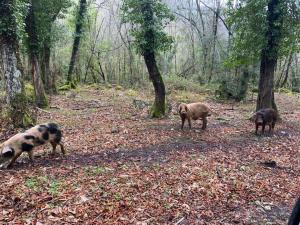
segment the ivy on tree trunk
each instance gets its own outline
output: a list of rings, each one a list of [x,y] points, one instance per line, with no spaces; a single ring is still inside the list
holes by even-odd
[[[157,118],[163,116],[165,113],[165,86],[161,75],[158,69],[154,54],[155,53],[152,52],[148,53],[144,53],[144,57],[145,63],[146,64],[150,79],[152,82],[154,87],[155,95],[155,100],[150,112],[151,116]]]
[[[72,76],[74,69],[75,64],[78,53],[81,38],[83,30],[83,25],[85,16],[87,9],[87,4],[86,0],[80,0],[79,3],[79,9],[76,22],[76,27],[74,40],[71,57],[69,65],[68,73],[67,77],[67,81],[72,85]]]
[[[165,86],[156,62],[154,49],[148,48],[144,48],[144,52],[143,54],[145,62],[149,75],[150,79],[153,83],[155,94],[155,99],[152,107],[150,113],[151,116],[157,118],[165,115]],[[142,11],[144,20],[144,24],[149,25],[145,30],[144,37],[145,41],[150,45],[155,42],[154,30],[154,19],[153,10],[151,6],[149,1],[145,1],[142,5]]]
[[[4,74],[6,87],[6,101],[8,108],[8,116],[15,127],[25,127],[33,122],[28,112],[28,107],[27,100],[25,94],[23,80],[22,67],[19,55],[18,54],[18,40],[16,32],[17,28],[14,12],[15,5],[15,1],[11,0],[4,0],[0,2],[0,16],[2,23],[0,29],[2,32],[0,30],[0,53],[2,66]]]
[[[280,6],[282,0],[269,0],[268,4],[267,23],[267,31],[265,37],[267,41],[266,45],[262,51],[261,56],[260,74],[259,85],[259,91],[257,101],[257,105],[256,109],[258,110],[264,108],[272,108],[278,110],[275,102],[274,93],[274,74],[277,62],[279,48],[279,44],[281,36],[282,22],[282,14]]]

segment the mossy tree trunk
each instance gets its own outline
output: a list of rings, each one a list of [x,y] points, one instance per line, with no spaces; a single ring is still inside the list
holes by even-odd
[[[76,59],[77,57],[80,44],[81,37],[83,32],[83,27],[85,16],[87,9],[87,4],[86,0],[80,0],[79,3],[79,10],[77,15],[76,24],[75,35],[74,40],[71,57],[69,65],[69,68],[67,76],[67,80],[71,85],[72,86],[73,81],[73,77],[72,77],[74,70]]]
[[[14,126],[19,127],[24,127],[31,123],[31,119],[28,113],[28,107],[24,89],[22,72],[23,72],[19,55],[18,54],[18,42],[16,32],[16,21],[13,13],[15,1],[9,0],[2,0],[0,3],[0,18],[5,18],[5,22],[0,25],[5,26],[1,29],[8,31],[6,32],[0,32],[0,53],[2,66],[4,74],[6,86],[6,100],[8,107],[8,115],[12,122]]]
[[[150,113],[151,117],[157,118],[162,117],[165,113],[165,86],[161,75],[159,71],[155,57],[155,53],[154,49],[149,46],[152,46],[155,41],[154,26],[154,21],[153,10],[151,6],[151,2],[145,1],[142,7],[142,11],[144,20],[144,24],[147,24],[147,28],[145,28],[144,39],[146,43],[148,43],[148,47],[143,49],[143,55],[150,79],[153,83],[155,94],[155,99],[152,107]]]
[[[155,100],[150,112],[151,116],[151,117],[158,118],[164,115],[165,115],[165,86],[161,75],[158,69],[154,54],[155,53],[152,52],[148,53],[144,53],[144,59],[146,64],[150,79],[152,82],[154,87],[155,95]]]
[[[48,106],[48,102],[43,83],[41,77],[41,73],[40,64],[38,59],[39,51],[39,42],[37,34],[35,17],[34,12],[34,8],[37,0],[31,0],[31,6],[30,6],[28,14],[25,20],[26,25],[25,28],[28,35],[28,41],[29,59],[31,66],[31,74],[32,76],[35,93],[35,99],[37,106],[43,108]]]

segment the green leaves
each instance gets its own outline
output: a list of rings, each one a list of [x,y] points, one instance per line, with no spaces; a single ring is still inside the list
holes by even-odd
[[[10,1],[8,0],[4,0],[0,2],[0,35],[4,35],[7,37],[13,38],[13,39],[17,38],[21,39],[24,35],[25,34],[24,30],[25,30],[24,18],[27,12],[28,8],[28,3],[24,0],[14,0]]]
[[[33,15],[34,22],[36,27],[37,37],[36,43],[28,43],[29,45],[33,45],[37,52],[39,52],[43,45],[43,43],[47,43],[47,44],[51,45],[52,40],[55,33],[53,32],[52,31],[52,27],[54,23],[57,18],[63,16],[65,12],[66,14],[66,9],[71,5],[71,1],[69,0],[31,0],[32,5]]]
[[[228,17],[227,21],[234,31],[233,43],[230,56],[225,64],[228,66],[244,65],[251,64],[257,61],[261,55],[261,51],[267,44],[265,37],[267,30],[267,7],[269,0],[245,0],[241,5],[236,8],[233,7],[229,0],[228,5],[230,7],[227,12]],[[278,40],[279,45],[277,50],[279,57],[290,54],[290,51],[299,51],[300,24],[299,22],[300,6],[296,5],[295,1],[291,0],[284,1],[282,0],[279,9],[283,22],[274,23],[275,28],[276,27],[280,26],[280,33],[272,33]]]
[[[122,14],[121,13],[123,23],[130,23],[132,26],[130,33],[134,38],[134,44],[138,52],[143,55],[145,51],[154,51],[156,52],[169,50],[173,42],[172,37],[168,36],[164,30],[167,24],[175,18],[171,13],[167,6],[159,0],[124,0],[121,10]]]

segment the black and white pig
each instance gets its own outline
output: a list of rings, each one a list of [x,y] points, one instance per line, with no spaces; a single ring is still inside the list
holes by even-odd
[[[57,145],[60,145],[61,151],[65,156],[65,150],[63,145],[61,142],[62,137],[62,133],[57,124],[53,123],[47,123],[43,124],[37,125],[29,129],[22,133],[19,133],[10,138],[6,141],[0,145],[0,164],[6,163],[8,165],[1,167],[11,167],[16,160],[23,152],[27,152],[31,162],[33,159],[33,148],[50,142],[53,148],[51,153],[55,154]]]

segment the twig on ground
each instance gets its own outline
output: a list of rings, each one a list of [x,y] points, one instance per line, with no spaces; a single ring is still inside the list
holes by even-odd
[[[50,112],[45,110],[38,107],[36,107],[36,109],[42,112],[44,112],[50,114],[52,113]]]
[[[183,217],[173,225],[179,225],[180,224],[184,221],[185,217]]]

